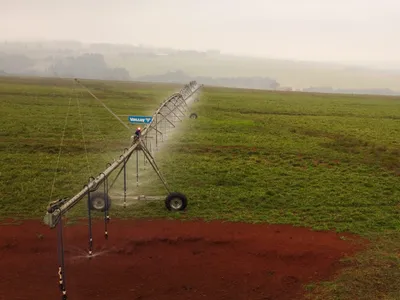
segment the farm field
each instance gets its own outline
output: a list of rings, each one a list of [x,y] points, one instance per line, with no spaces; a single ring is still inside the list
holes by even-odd
[[[73,224],[65,229],[67,260],[67,287],[72,299],[202,299],[206,296],[220,299],[400,299],[400,98],[390,97],[269,92],[206,87],[193,109],[200,117],[195,120],[184,120],[181,131],[155,156],[161,170],[174,190],[185,193],[189,200],[187,212],[174,214],[166,210],[162,202],[151,202],[144,205],[113,206],[111,210],[110,241],[104,241],[101,221],[96,222],[94,243],[98,253],[106,253],[88,261],[84,260],[87,243],[87,226],[74,222],[75,218],[87,216],[83,202],[67,215]],[[30,299],[33,292],[45,300],[57,296],[56,231],[39,224],[45,213],[48,202],[59,197],[72,196],[80,190],[90,177],[98,174],[129,145],[130,133],[84,90],[73,85],[73,80],[0,78],[0,167],[0,215],[3,225],[0,230],[0,299]],[[174,85],[82,81],[118,115],[151,115],[164,98],[182,87]],[[164,193],[156,178],[146,177],[145,189]],[[68,119],[58,171],[56,167],[66,115]],[[24,292],[20,289],[22,274],[34,279]],[[105,276],[116,279],[111,283],[101,282]],[[41,263],[39,274],[33,263]]]

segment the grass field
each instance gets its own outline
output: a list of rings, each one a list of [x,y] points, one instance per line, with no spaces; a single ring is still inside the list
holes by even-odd
[[[333,282],[308,286],[311,299],[400,299],[400,99],[391,97],[283,93],[215,88],[206,88],[195,108],[200,118],[185,121],[184,132],[168,144],[169,151],[157,157],[161,169],[174,189],[186,193],[189,199],[189,210],[183,215],[171,215],[158,202],[135,208],[113,210],[111,214],[125,217],[159,217],[217,219],[251,222],[285,223],[311,227],[317,230],[335,230],[355,233],[372,240],[372,246],[349,262],[349,267]],[[86,92],[73,86],[72,80],[0,78],[1,130],[0,159],[1,171],[0,217],[42,218],[49,200],[60,196],[71,196],[80,190],[89,177],[96,175],[129,144],[130,133]],[[152,113],[161,101],[181,86],[85,81],[86,85],[115,112],[122,115]],[[53,193],[51,189],[55,174],[60,142],[66,115],[68,119],[59,166]]]

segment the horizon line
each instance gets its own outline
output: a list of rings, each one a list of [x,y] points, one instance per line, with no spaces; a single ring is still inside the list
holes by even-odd
[[[277,57],[267,56],[245,53],[237,53],[225,52],[219,49],[211,48],[206,50],[202,50],[187,48],[178,48],[163,46],[157,46],[139,43],[120,43],[105,41],[85,41],[77,39],[64,39],[44,38],[40,38],[28,38],[6,39],[1,39],[1,43],[22,43],[26,42],[30,43],[41,42],[72,42],[79,43],[84,45],[105,44],[119,46],[123,46],[140,47],[152,49],[167,49],[177,51],[193,51],[201,53],[206,53],[212,51],[217,51],[222,55],[248,58],[252,58],[269,60],[288,61],[308,63],[335,64],[361,67],[361,66],[374,69],[393,70],[400,69],[400,61],[372,60],[367,61],[365,60],[325,60],[315,59],[317,60],[288,57]],[[391,64],[398,65],[391,69],[387,66],[377,66],[375,64]]]

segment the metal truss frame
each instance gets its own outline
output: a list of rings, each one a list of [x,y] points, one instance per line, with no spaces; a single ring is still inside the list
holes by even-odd
[[[203,86],[198,84],[195,80],[188,83],[178,92],[173,94],[162,102],[159,107],[152,116],[152,121],[143,128],[141,136],[138,140],[133,139],[130,147],[125,149],[124,153],[112,163],[107,164],[107,168],[95,178],[91,177],[83,189],[71,198],[63,198],[49,203],[46,214],[43,219],[44,223],[51,228],[55,228],[63,216],[77,204],[87,195],[90,203],[90,194],[97,190],[102,183],[108,182],[108,178],[116,169],[122,165],[121,169],[117,176],[117,178],[123,169],[124,173],[124,204],[126,200],[126,164],[134,152],[142,151],[145,157],[145,161],[148,161],[164,185],[169,194],[171,191],[165,179],[161,173],[151,152],[148,147],[148,139],[155,138],[156,147],[158,147],[160,136],[163,141],[168,131],[176,127],[190,112],[189,107],[193,101],[198,101],[198,94]],[[84,88],[97,100],[116,118],[127,128],[132,129],[114,113],[99,99],[76,79],[75,80]],[[145,196],[137,198],[146,200]],[[151,196],[148,200],[155,200]]]

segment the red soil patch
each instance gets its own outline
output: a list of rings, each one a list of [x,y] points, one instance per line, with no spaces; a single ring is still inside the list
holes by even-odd
[[[98,221],[93,227],[94,258],[86,258],[88,243],[88,225],[75,225],[64,228],[66,271],[66,287],[68,298],[72,300],[85,299],[147,299],[151,300],[178,299],[272,299],[276,300],[301,299],[304,284],[329,278],[339,267],[338,259],[361,249],[360,243],[353,243],[340,239],[340,234],[314,231],[286,226],[212,222],[208,223],[158,220],[154,221],[131,221],[111,220],[109,227],[109,241],[104,240],[104,224]],[[19,225],[2,225],[0,231],[0,300],[24,299],[61,299],[58,283],[58,272],[56,229],[52,229],[35,221],[25,221]]]

